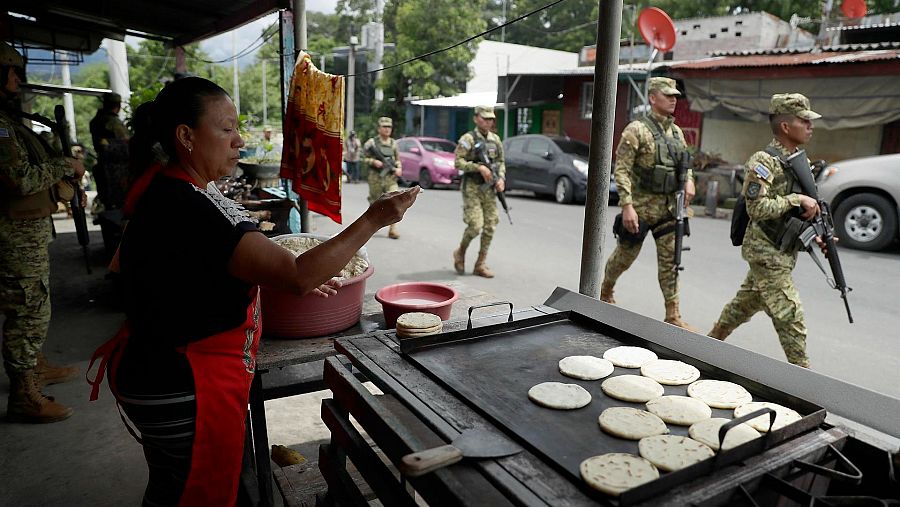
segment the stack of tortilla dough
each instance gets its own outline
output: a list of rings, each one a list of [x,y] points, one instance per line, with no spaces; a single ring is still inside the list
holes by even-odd
[[[397,336],[401,338],[412,338],[441,333],[442,329],[442,322],[439,316],[430,313],[418,312],[413,312],[400,315],[396,322]]]

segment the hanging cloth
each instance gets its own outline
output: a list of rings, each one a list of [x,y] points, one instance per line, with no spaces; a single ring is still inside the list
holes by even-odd
[[[280,176],[291,180],[293,190],[308,203],[309,210],[328,216],[337,223],[341,223],[342,143],[344,91],[344,76],[328,74],[317,69],[308,54],[301,51],[292,76],[284,125],[284,143]]]

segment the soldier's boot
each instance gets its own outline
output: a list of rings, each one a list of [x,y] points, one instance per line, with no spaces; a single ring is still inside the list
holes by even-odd
[[[459,248],[453,251],[454,270],[460,275],[465,275],[465,250],[461,245]]]
[[[614,297],[614,284],[609,284],[604,280],[601,285],[601,290],[599,299],[604,302],[611,304],[616,304]]]
[[[37,356],[37,364],[35,368],[36,382],[39,388],[44,386],[67,382],[73,380],[78,377],[79,371],[77,367],[61,366],[55,366],[49,363],[43,353],[39,352]]]
[[[691,326],[682,320],[679,309],[679,301],[668,301],[665,303],[666,309],[666,315],[664,320],[665,322],[682,328],[695,333],[700,333],[699,330]]]
[[[389,228],[388,233],[388,237],[391,239],[398,239],[400,236],[398,232],[397,233],[396,225],[390,225]]]
[[[486,265],[486,261],[487,253],[480,253],[474,267],[473,273],[478,276],[489,278],[493,278],[494,275]]]
[[[711,331],[707,335],[710,337],[723,341],[730,335],[732,331],[724,328],[720,326],[718,322],[716,322],[713,327]]]
[[[28,370],[24,372],[8,372],[11,383],[6,419],[10,422],[29,423],[49,423],[61,421],[68,418],[73,414],[73,410],[49,398],[41,393],[36,383],[36,374],[34,370]]]

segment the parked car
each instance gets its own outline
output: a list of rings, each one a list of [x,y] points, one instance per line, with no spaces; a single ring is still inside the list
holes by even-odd
[[[584,202],[586,195],[589,147],[586,143],[564,137],[552,137],[534,134],[511,137],[504,142],[504,150],[506,161],[506,188],[529,190],[539,195],[552,195],[558,203]],[[614,180],[610,176],[610,204],[618,203],[618,196]]]
[[[819,173],[817,184],[821,199],[829,203],[833,214],[835,233],[840,239],[841,246],[870,251],[883,250],[898,238],[898,224],[900,214],[900,153],[841,161],[827,166]]]
[[[436,184],[459,184],[462,172],[455,168],[455,155],[456,143],[446,139],[426,137],[406,137],[397,140],[402,167],[402,177],[407,181],[416,182],[423,188],[431,188]]]

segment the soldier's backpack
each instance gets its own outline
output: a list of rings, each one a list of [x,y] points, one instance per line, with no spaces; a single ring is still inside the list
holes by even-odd
[[[733,210],[731,221],[730,237],[733,246],[741,246],[748,226],[750,221],[750,217],[746,209],[746,202],[742,193],[738,197]],[[783,163],[783,159],[780,152],[770,146],[763,150]]]

